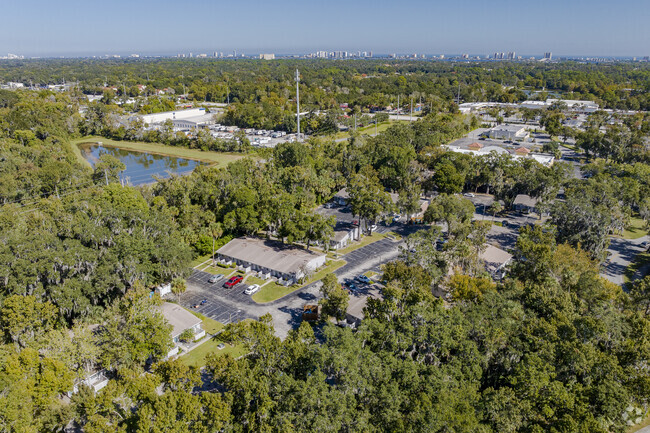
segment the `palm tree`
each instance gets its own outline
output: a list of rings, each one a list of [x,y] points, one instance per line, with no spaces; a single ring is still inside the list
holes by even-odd
[[[178,301],[180,304],[180,298],[182,294],[186,291],[187,287],[186,281],[182,278],[178,277],[173,280],[171,284],[171,292],[178,296]]]

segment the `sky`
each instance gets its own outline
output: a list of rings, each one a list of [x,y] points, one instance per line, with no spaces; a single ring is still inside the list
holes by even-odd
[[[650,56],[650,0],[539,0],[532,2],[525,0],[391,0],[238,0],[103,0],[3,0],[0,34],[0,56],[10,53],[28,56],[71,56],[112,54],[171,55],[182,52],[195,54],[219,52],[258,53],[307,53],[319,50],[370,51],[374,53],[485,54],[514,51],[519,55],[540,55],[549,50],[556,56]]]

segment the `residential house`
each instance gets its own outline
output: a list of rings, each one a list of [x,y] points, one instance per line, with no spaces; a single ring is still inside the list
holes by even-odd
[[[175,346],[168,352],[167,357],[175,356],[180,350],[180,341],[179,337],[187,330],[191,330],[193,332],[194,336],[193,340],[195,341],[205,336],[205,332],[201,326],[202,320],[182,307],[173,303],[165,302],[158,308],[166,320],[172,327],[171,336]]]
[[[511,261],[513,256],[507,252],[497,247],[488,244],[485,249],[485,250],[479,253],[479,258],[484,261],[486,269],[492,276],[495,279],[502,279],[506,272],[506,268]]]
[[[537,206],[538,200],[525,194],[520,194],[515,197],[513,204],[513,210],[526,214],[527,213],[535,212]]]

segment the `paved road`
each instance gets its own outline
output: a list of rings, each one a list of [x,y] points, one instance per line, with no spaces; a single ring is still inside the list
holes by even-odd
[[[630,240],[612,237],[610,241],[610,245],[608,251],[610,255],[601,270],[601,275],[616,284],[620,285],[624,285],[624,274],[626,269],[632,262],[637,254],[643,252],[642,244],[650,240],[650,236],[645,236],[634,240]]]
[[[280,299],[266,304],[258,304],[252,300],[250,296],[243,294],[246,284],[240,284],[231,289],[227,289],[222,286],[225,280],[212,284],[207,282],[211,275],[205,272],[195,270],[188,280],[188,289],[181,299],[181,304],[185,307],[198,312],[223,323],[229,323],[238,321],[248,318],[256,319],[268,312],[272,315],[276,333],[281,338],[285,338],[290,329],[297,328],[301,322],[302,308],[306,302],[318,299],[320,295],[319,290],[321,283],[315,282]],[[400,242],[386,238],[358,249],[343,257],[348,263],[334,272],[341,281],[371,270],[378,271],[381,264],[394,260],[398,256]],[[408,226],[398,230],[406,234],[418,229],[418,227]],[[192,307],[200,303],[203,299],[207,300],[206,304],[195,309]]]

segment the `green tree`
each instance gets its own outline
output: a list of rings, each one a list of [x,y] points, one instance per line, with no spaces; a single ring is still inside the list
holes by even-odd
[[[4,333],[4,340],[8,342],[13,342],[19,347],[23,348],[27,346],[36,339],[42,336],[56,325],[57,311],[54,305],[47,301],[43,302],[39,301],[35,296],[27,295],[13,295],[4,299],[0,311],[0,327]]]
[[[95,164],[93,175],[93,180],[99,184],[104,183],[119,182],[119,174],[127,168],[120,160],[113,156],[108,154],[103,154]]]
[[[321,301],[322,314],[334,317],[338,320],[343,320],[345,319],[349,302],[349,295],[346,290],[344,290],[336,277],[333,273],[329,273],[323,278],[320,290],[323,297]]]
[[[171,290],[173,294],[175,294],[178,298],[178,302],[180,302],[181,296],[182,294],[186,292],[187,288],[187,284],[184,278],[174,278],[176,279],[172,280],[171,286]]]
[[[465,176],[460,172],[457,169],[451,162],[446,161],[435,166],[434,170],[433,181],[440,193],[447,194],[454,194],[462,192],[465,181]]]
[[[457,195],[452,195],[442,194],[432,199],[429,206],[425,212],[424,217],[425,222],[429,223],[434,222],[444,222],[450,235],[454,234],[460,226],[469,222],[474,214],[475,208],[471,201]]]

